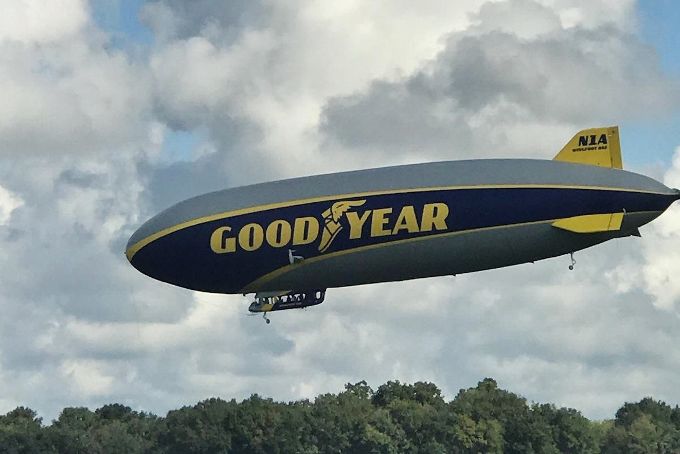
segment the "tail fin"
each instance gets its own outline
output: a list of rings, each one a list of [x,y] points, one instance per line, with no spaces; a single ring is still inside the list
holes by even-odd
[[[623,220],[624,212],[618,213],[585,215],[561,219],[554,222],[552,226],[565,230],[577,233],[590,233],[612,231],[620,231]]]
[[[574,136],[554,158],[554,160],[612,168],[623,169],[622,162],[618,126],[612,126],[610,127],[586,129],[579,132]]]

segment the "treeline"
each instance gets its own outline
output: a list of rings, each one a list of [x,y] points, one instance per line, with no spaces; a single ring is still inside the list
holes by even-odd
[[[106,405],[94,411],[84,408],[65,408],[51,425],[44,425],[34,411],[20,407],[0,417],[0,452],[17,453],[369,453],[653,453],[680,452],[680,409],[649,398],[636,403],[627,403],[616,412],[615,419],[602,422],[588,420],[576,410],[547,404],[528,404],[524,398],[499,388],[493,379],[485,379],[474,388],[460,391],[453,401],[445,402],[438,387],[431,383],[402,384],[398,382],[389,382],[374,390],[364,382],[348,384],[342,393],[319,395],[314,401],[278,402],[255,395],[240,402],[213,398],[170,412],[163,418],[118,404]]]

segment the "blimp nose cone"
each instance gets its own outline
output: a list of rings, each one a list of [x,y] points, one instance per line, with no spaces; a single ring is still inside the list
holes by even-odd
[[[125,254],[129,262],[134,265],[133,259],[135,254],[139,250],[141,245],[139,244],[141,239],[140,229],[136,230],[128,241],[125,250]]]
[[[161,212],[148,220],[143,224],[133,233],[128,242],[126,248],[126,255],[128,259],[135,267],[139,269],[136,258],[137,254],[149,245],[170,234],[174,231],[179,230],[186,224],[186,221],[200,217],[202,214],[200,211],[201,205],[194,203],[195,198],[179,203]]]
[[[154,235],[158,235],[158,231],[150,228],[148,224],[152,224],[153,218],[148,221],[133,233],[126,245],[125,254],[129,262],[136,268],[143,273],[150,274],[143,269],[140,269],[140,261],[134,259],[139,251],[146,245],[153,241]]]
[[[171,249],[167,247],[166,238],[174,231],[181,227],[185,219],[182,212],[174,206],[149,219],[134,232],[128,241],[125,253],[127,258],[134,267],[145,274],[157,278],[162,264],[168,262]]]
[[[139,240],[139,229],[137,229],[132,235],[129,239],[125,248],[125,254],[129,262],[132,263],[132,259],[134,255],[134,247],[133,247]]]
[[[154,236],[157,236],[159,232],[158,219],[159,215],[148,220],[132,234],[127,243],[125,253],[129,261],[134,265],[134,257],[143,247],[151,242]]]
[[[147,221],[132,234],[126,246],[125,255],[132,266],[142,273],[158,280],[172,284],[178,285],[181,273],[185,272],[182,256],[177,244],[176,233],[181,230],[176,221],[168,222],[168,215],[173,214],[171,209],[163,212]]]
[[[222,226],[222,220],[219,207],[207,206],[202,200],[190,199],[165,210],[147,221],[134,232],[127,243],[125,254],[132,266],[142,273],[160,281],[193,290],[227,293],[234,293],[242,287],[244,283],[232,281],[239,264],[222,255],[215,254],[210,247],[210,239],[214,230]],[[221,260],[229,260],[226,266],[233,264],[234,268],[225,269],[225,265]]]

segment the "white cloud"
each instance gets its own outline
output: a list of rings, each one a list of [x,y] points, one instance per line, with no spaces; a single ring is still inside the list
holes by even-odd
[[[680,316],[680,283],[677,277],[680,270],[680,232],[677,228],[680,224],[680,208],[675,203],[662,217],[655,221],[649,231],[649,237],[645,243],[644,266],[642,267],[643,287],[646,292],[652,296],[655,306]],[[664,183],[670,187],[680,186],[680,148],[677,148],[673,160],[673,165],[666,173],[664,177]]]
[[[673,164],[671,168],[667,170],[666,174],[664,176],[663,180],[666,185],[673,188],[676,188],[680,187],[680,146],[675,151],[672,162]]]
[[[673,110],[680,95],[678,81],[664,75],[656,63],[656,57],[629,32],[615,28],[606,22],[590,29],[579,27],[562,29],[557,12],[529,0],[515,0],[507,2],[488,3],[483,6],[469,29],[449,35],[445,48],[428,64],[398,81],[375,81],[369,88],[350,95],[329,99],[322,112],[321,132],[325,138],[324,145],[331,149],[373,156],[381,162],[398,162],[413,152],[433,158],[462,158],[498,156],[552,157],[575,130],[594,125],[614,123],[650,114],[663,115]],[[525,20],[537,28],[526,27]]]
[[[55,159],[70,153],[105,153],[113,147],[125,146],[145,135],[146,112],[150,107],[149,88],[146,75],[122,53],[114,51],[108,52],[97,44],[87,42],[91,35],[83,34],[55,46],[35,47],[12,43],[0,43],[0,83],[3,87],[3,102],[0,106],[0,154],[47,155]],[[141,121],[132,123],[132,117]]]
[[[555,10],[559,16],[563,27],[568,28],[574,27],[593,28],[606,24],[613,25],[622,29],[631,30],[637,26],[635,12],[635,0],[601,0],[594,2],[587,0],[540,0],[540,3]]]
[[[511,33],[522,39],[530,39],[542,35],[562,30],[563,26],[558,11],[552,9],[532,0],[522,0],[513,2],[485,3],[475,17],[475,32],[479,33],[500,32]]]
[[[411,2],[343,3],[304,1],[293,4],[289,2],[271,2],[265,13],[256,6],[247,6],[245,16],[256,16],[250,24],[242,22],[232,8],[204,2],[199,8],[204,14],[199,19],[177,2],[168,1],[150,4],[146,15],[156,28],[160,25],[151,18],[153,10],[163,10],[172,24],[180,24],[181,32],[170,34],[177,39],[167,41],[155,55],[152,64],[157,82],[160,113],[173,127],[192,128],[199,124],[207,127],[223,153],[220,165],[211,167],[231,168],[238,164],[239,171],[229,175],[239,183],[332,168],[332,162],[324,167],[313,154],[318,145],[314,131],[318,124],[319,115],[327,97],[350,93],[366,86],[374,79],[394,76],[410,72],[441,49],[443,34],[466,27],[469,14],[483,2],[477,1],[458,2],[444,5],[436,1],[419,2],[417,9]],[[249,142],[240,144],[236,154],[233,149],[234,137],[230,126],[236,121],[257,124],[257,145]],[[251,154],[251,160],[241,160],[244,153]],[[205,17],[217,18],[206,25]],[[236,159],[235,163],[225,163],[229,159]]]
[[[0,185],[0,226],[5,225],[9,222],[12,212],[16,209],[20,207],[24,204],[23,200],[18,197],[14,194],[6,189]]]
[[[88,361],[68,360],[62,363],[61,369],[64,376],[72,385],[74,394],[80,394],[87,398],[94,396],[108,395],[111,391],[114,383],[115,378],[106,373],[102,364],[96,361]]]
[[[89,11],[85,0],[57,0],[46,2],[39,0],[1,0],[0,5],[0,41],[6,40],[17,41],[27,44],[45,44],[73,36],[88,22]]]

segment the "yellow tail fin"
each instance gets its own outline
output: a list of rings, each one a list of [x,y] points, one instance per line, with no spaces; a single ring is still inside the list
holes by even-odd
[[[586,129],[579,132],[574,136],[554,158],[554,160],[613,168],[622,169],[622,162],[618,126],[613,126],[609,127]]]

